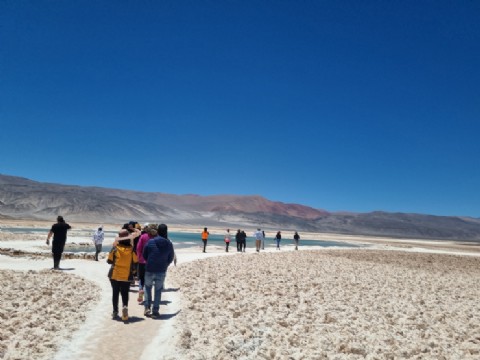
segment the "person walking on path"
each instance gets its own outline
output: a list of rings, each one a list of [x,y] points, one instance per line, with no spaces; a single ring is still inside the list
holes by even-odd
[[[48,246],[51,237],[53,236],[52,247],[52,253],[54,265],[53,268],[55,270],[60,270],[60,262],[64,248],[67,238],[67,231],[72,227],[68,224],[67,224],[62,216],[57,216],[57,223],[53,224],[47,236],[46,243]]]
[[[294,238],[293,236],[295,245],[295,250],[298,250],[298,248],[300,237],[297,231],[295,231]]]
[[[119,314],[118,310],[119,295],[121,295],[122,301],[122,315],[121,319],[126,322],[128,319],[128,306],[130,285],[133,279],[133,272],[135,265],[138,261],[137,256],[133,250],[134,239],[140,236],[141,232],[137,229],[134,229],[130,234],[127,230],[123,229],[115,239],[112,249],[109,254],[107,261],[111,266],[108,276],[110,280],[112,288],[112,300],[113,310],[112,319],[118,319]]]
[[[226,252],[229,252],[229,247],[231,240],[231,238],[230,229],[227,229],[224,239],[226,247]]]
[[[281,231],[278,231],[275,237],[276,243],[276,247],[277,245],[276,249],[279,250],[280,250],[281,233]]]
[[[203,253],[207,252],[206,251],[206,249],[209,233],[207,227],[205,227],[201,235],[202,236],[203,246]]]
[[[100,226],[97,230],[93,235],[93,242],[95,246],[96,251],[95,254],[95,261],[98,261],[98,256],[99,254],[102,250],[102,245],[104,238],[103,226]]]
[[[158,235],[149,241],[143,251],[143,256],[146,261],[145,274],[145,287],[144,316],[155,318],[160,318],[159,309],[161,298],[161,293],[164,287],[164,282],[166,275],[167,269],[174,259],[174,251],[172,242],[168,238],[168,229],[166,224],[160,224],[157,229]],[[152,303],[152,288],[154,285],[153,309],[151,309]]]
[[[138,284],[139,289],[137,301],[141,304],[144,300],[144,291],[145,275],[145,271],[146,261],[143,256],[143,251],[149,240],[150,240],[158,235],[157,230],[158,225],[154,224],[149,224],[151,225],[146,226],[145,231],[140,237],[139,242],[138,240],[136,251],[138,259],[138,269],[137,273],[139,281]]]
[[[256,251],[258,252],[260,251],[263,234],[260,228],[257,228],[257,230],[254,234],[255,239]]]

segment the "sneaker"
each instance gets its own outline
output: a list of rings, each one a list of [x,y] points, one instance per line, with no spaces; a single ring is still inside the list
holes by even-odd
[[[118,311],[114,311],[113,310],[112,317],[113,320],[118,319],[119,315],[118,316]]]
[[[151,317],[154,319],[156,319],[160,318],[160,316],[159,311],[154,311],[151,313]]]
[[[145,308],[144,315],[146,317],[150,317],[152,314],[150,308]]]
[[[125,305],[122,310],[122,321],[128,321],[128,309]]]
[[[137,300],[139,303],[143,302],[144,295],[144,291],[142,290],[140,290],[138,294],[138,296]]]

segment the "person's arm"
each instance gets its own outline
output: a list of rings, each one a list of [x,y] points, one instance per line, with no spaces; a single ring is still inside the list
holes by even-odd
[[[54,233],[50,230],[47,236],[46,243],[48,245],[49,245],[49,241],[51,237],[53,234]]]
[[[119,241],[126,240],[130,240],[131,245],[133,246],[134,244],[134,240],[136,237],[141,235],[141,231],[135,228],[132,233],[131,233],[127,236],[123,237],[117,236],[114,241],[113,246],[115,246],[117,245]]]

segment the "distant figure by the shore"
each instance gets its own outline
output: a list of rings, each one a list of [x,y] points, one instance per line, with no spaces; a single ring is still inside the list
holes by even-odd
[[[279,250],[280,250],[281,235],[281,231],[278,231],[275,237],[276,245],[276,249]]]
[[[203,243],[203,253],[207,252],[206,251],[206,248],[209,234],[208,229],[209,228],[205,227],[201,235]]]
[[[296,230],[294,236],[295,250],[298,250],[298,248],[300,237],[297,231]]]
[[[230,229],[227,229],[226,232],[224,239],[224,240],[226,247],[226,252],[229,252],[229,247],[231,240],[231,238]]]
[[[95,260],[98,261],[98,256],[99,254],[102,250],[102,245],[104,238],[103,226],[100,226],[97,230],[93,235],[93,240],[95,247],[96,250],[95,255]]]
[[[257,231],[254,233],[255,241],[256,248],[256,252],[259,252],[261,248],[262,238],[263,238],[263,234],[260,228],[257,228]]]
[[[54,265],[53,270],[60,270],[60,262],[61,258],[67,238],[67,231],[72,227],[68,224],[67,224],[62,216],[57,216],[57,223],[53,224],[47,236],[46,243],[48,246],[51,237],[53,236],[52,247],[52,252]]]

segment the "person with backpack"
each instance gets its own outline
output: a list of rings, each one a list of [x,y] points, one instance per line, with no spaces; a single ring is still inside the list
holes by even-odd
[[[143,250],[147,244],[149,240],[150,240],[157,236],[157,224],[150,224],[144,228],[144,233],[140,237],[139,241],[138,241],[136,249],[136,253],[138,258],[138,269],[137,274],[139,279],[138,284],[139,289],[137,302],[142,303],[144,300],[144,291],[145,275],[145,271],[146,261],[143,256]]]
[[[161,293],[164,287],[164,283],[168,266],[174,261],[175,256],[172,242],[168,238],[168,227],[164,224],[160,224],[157,229],[158,235],[149,241],[143,250],[143,256],[146,262],[145,271],[145,284],[144,314],[146,317],[159,318],[159,310],[161,298]],[[152,300],[152,289],[154,286],[154,295]]]
[[[119,315],[118,302],[119,304],[119,295],[121,295],[122,301],[122,314],[121,319],[124,321],[128,321],[128,308],[130,284],[133,279],[133,270],[138,260],[136,255],[133,250],[134,239],[142,234],[138,229],[134,229],[130,234],[128,230],[122,229],[114,241],[112,249],[109,254],[107,261],[111,266],[108,275],[112,288],[112,302],[113,308],[112,319],[118,319]]]

